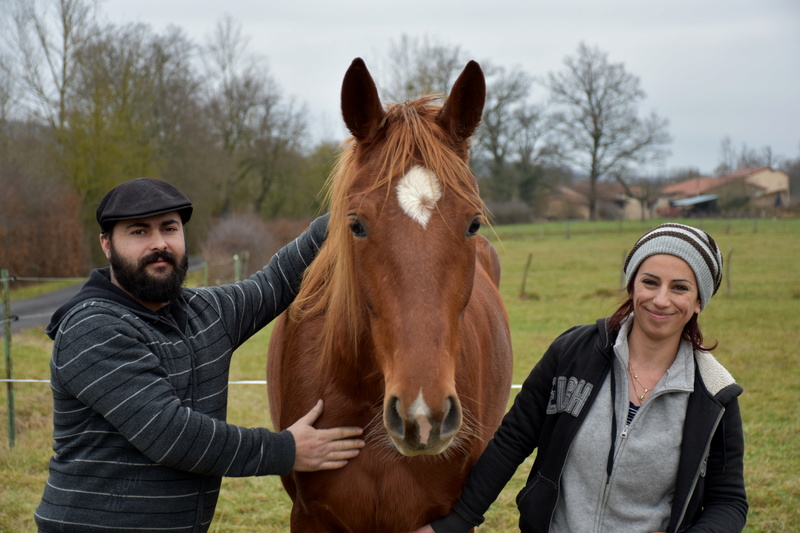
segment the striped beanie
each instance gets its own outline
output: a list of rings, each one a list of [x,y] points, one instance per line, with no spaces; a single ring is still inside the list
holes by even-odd
[[[723,259],[717,244],[706,232],[690,226],[674,223],[666,223],[656,227],[642,236],[636,243],[628,255],[623,266],[626,277],[626,286],[629,286],[639,267],[646,258],[658,254],[666,254],[675,256],[685,261],[693,270],[697,283],[701,308],[703,310],[711,298],[717,291],[721,283]]]

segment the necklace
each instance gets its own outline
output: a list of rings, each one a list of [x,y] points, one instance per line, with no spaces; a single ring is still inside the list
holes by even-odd
[[[640,382],[638,377],[632,368],[632,367],[629,361],[628,368],[629,373],[633,379],[634,394],[636,395],[641,405],[644,401],[646,394],[651,391],[647,388]],[[643,391],[640,395],[636,386],[637,382],[643,389]]]

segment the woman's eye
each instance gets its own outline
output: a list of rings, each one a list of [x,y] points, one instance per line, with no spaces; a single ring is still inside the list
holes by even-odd
[[[475,236],[479,231],[482,225],[480,219],[477,218],[473,220],[468,228],[467,232],[467,236]]]

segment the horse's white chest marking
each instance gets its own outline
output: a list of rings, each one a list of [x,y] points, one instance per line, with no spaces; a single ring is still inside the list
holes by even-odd
[[[398,202],[406,214],[425,228],[438,202],[442,195],[440,183],[437,176],[431,171],[420,166],[414,166],[400,180],[396,188]]]

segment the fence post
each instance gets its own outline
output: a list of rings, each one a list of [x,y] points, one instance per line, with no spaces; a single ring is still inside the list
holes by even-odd
[[[725,264],[726,270],[726,283],[727,281],[726,290],[726,294],[729,295],[731,294],[731,265],[732,255],[734,250],[732,247],[728,254],[727,260]]]
[[[532,261],[532,253],[529,253],[526,265],[523,272],[522,281],[518,298],[522,300],[527,298],[526,291],[526,284],[528,272]]]
[[[15,444],[15,413],[13,383],[13,374],[11,354],[11,321],[10,306],[9,273],[7,269],[0,270],[0,278],[2,278],[2,292],[4,324],[4,342],[7,388],[8,418],[8,431],[9,447],[13,448]]]
[[[241,281],[240,280],[241,264],[239,255],[235,254],[233,257],[234,263],[234,272],[235,282]]]

